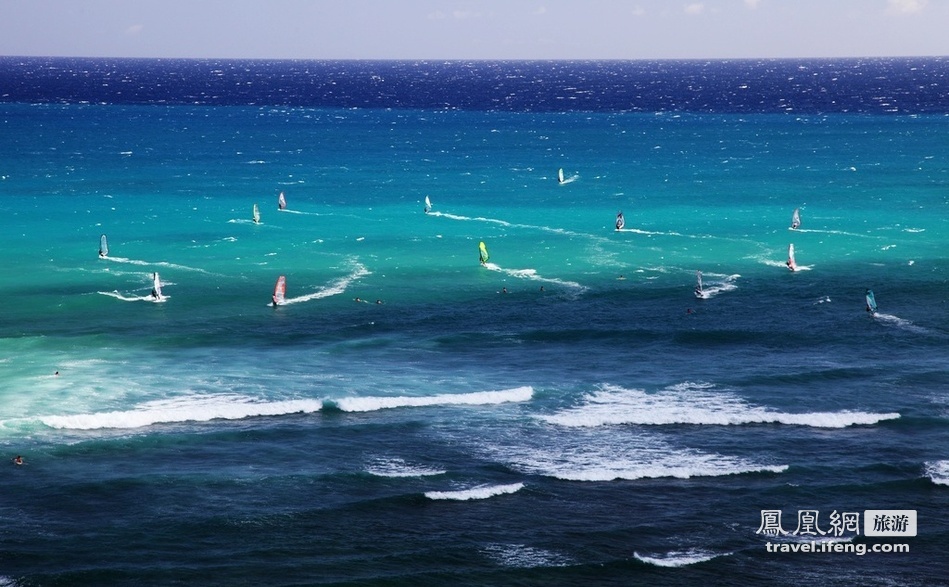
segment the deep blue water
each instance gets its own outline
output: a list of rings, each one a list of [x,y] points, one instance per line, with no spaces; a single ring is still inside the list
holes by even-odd
[[[0,443],[5,460],[22,455],[0,478],[0,585],[445,585],[932,585],[946,582],[949,538],[949,382],[947,68],[946,58],[727,62],[304,62],[37,59],[0,57],[0,243],[7,254],[0,285]],[[875,509],[917,510],[918,536],[889,539],[846,533],[838,544],[854,548],[908,543],[909,553],[772,553],[766,544],[800,545],[812,539],[801,535],[770,540],[758,532],[764,510],[782,510],[784,530],[795,531],[800,511],[817,510],[819,529],[829,531],[832,514]],[[278,275],[287,276],[287,303],[274,308],[269,301]],[[865,289],[876,292],[878,313],[864,311]],[[693,296],[697,270],[702,272],[706,296]],[[487,265],[477,262],[480,241],[491,251]],[[109,256],[96,255],[102,233],[108,236]],[[793,209],[801,210],[801,228],[788,229]],[[164,299],[149,296],[157,271]],[[799,271],[784,266],[792,243]],[[613,229],[621,209],[627,226]]]

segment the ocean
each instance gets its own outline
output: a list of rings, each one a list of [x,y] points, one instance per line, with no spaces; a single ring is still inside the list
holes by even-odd
[[[63,585],[926,585],[949,584],[949,236],[949,59],[501,62],[117,60],[2,57],[0,61],[0,206],[5,269],[0,276],[0,457],[0,586]],[[284,303],[271,304],[278,276],[287,279]],[[867,289],[876,294],[877,312],[865,311]],[[785,265],[792,244],[797,271]]]

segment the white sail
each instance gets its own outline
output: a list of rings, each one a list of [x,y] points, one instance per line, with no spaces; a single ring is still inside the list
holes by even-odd
[[[625,220],[622,211],[619,211],[617,214],[615,224],[616,230],[622,230],[625,225]]]
[[[286,209],[287,205],[287,204],[284,193],[282,192],[281,191],[278,197],[278,209],[281,210]]]
[[[109,251],[107,242],[107,238],[105,234],[101,234],[100,239],[99,256],[104,257],[108,256]]]
[[[260,222],[260,214],[258,205],[255,203],[253,206],[253,220],[256,224]]]
[[[694,293],[697,298],[702,298],[704,295],[703,288],[702,275],[700,270],[696,272],[697,283],[695,287]]]
[[[800,226],[801,222],[800,215],[800,208],[795,208],[792,214],[791,229],[796,229]]]
[[[797,267],[795,257],[794,245],[789,243],[788,252],[788,258],[786,262],[787,267],[792,271],[796,271]]]
[[[564,183],[564,172],[562,168],[560,168],[558,172],[558,179],[559,183]]]
[[[161,285],[159,275],[157,272],[153,272],[153,286],[151,294],[153,298],[159,300],[163,299],[161,289]]]
[[[432,210],[432,204],[430,198],[426,194],[425,199],[425,206],[424,210],[426,214]]]

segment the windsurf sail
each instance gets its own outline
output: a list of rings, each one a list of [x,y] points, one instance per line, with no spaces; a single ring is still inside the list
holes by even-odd
[[[152,297],[156,299],[162,299],[162,295],[159,275],[156,271],[153,274],[153,287],[151,293]]]
[[[800,215],[800,208],[795,208],[792,214],[792,219],[790,229],[796,229],[800,226],[801,222]]]
[[[796,271],[797,267],[795,257],[794,246],[792,242],[788,248],[788,258],[786,264],[791,271]]]
[[[617,213],[615,225],[617,230],[621,230],[625,227],[625,222],[622,210]]]
[[[695,296],[699,298],[703,298],[703,286],[701,270],[696,272],[697,283],[694,290]]]
[[[560,168],[558,172],[558,182],[560,183],[564,183],[564,172],[562,168]]]
[[[108,256],[108,249],[107,238],[105,234],[100,235],[99,257],[104,257]]]
[[[479,243],[480,255],[480,261],[482,265],[486,264],[489,258],[489,255],[484,242],[483,241]]]
[[[277,279],[272,298],[272,302],[274,306],[280,305],[285,303],[286,283],[285,275],[280,275]]]
[[[424,210],[426,214],[432,210],[432,204],[430,199],[429,196],[425,196],[425,206]]]
[[[866,311],[868,312],[875,313],[877,310],[877,305],[873,291],[867,288],[865,297],[866,301]]]
[[[260,214],[258,205],[255,203],[253,206],[253,220],[256,224],[260,222]]]
[[[278,197],[278,209],[281,210],[285,209],[287,207],[287,203],[283,192],[280,192],[279,196]]]

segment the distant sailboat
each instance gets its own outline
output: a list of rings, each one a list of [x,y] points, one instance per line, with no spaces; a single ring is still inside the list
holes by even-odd
[[[795,208],[792,214],[792,219],[790,229],[796,229],[800,226],[801,222],[800,215],[800,208]]]
[[[253,206],[253,219],[254,223],[259,223],[260,221],[260,214],[258,205],[255,203]]]
[[[866,303],[866,311],[872,313],[877,313],[877,305],[873,291],[867,288],[865,297]]]
[[[282,192],[281,191],[278,197],[278,210],[282,210],[286,209],[287,205],[287,204],[284,193]]]
[[[285,303],[286,283],[285,275],[280,275],[277,279],[272,297],[272,303],[274,307]]]
[[[797,267],[795,257],[794,247],[793,243],[789,244],[788,251],[788,258],[786,264],[791,271],[796,271]]]
[[[694,290],[695,296],[698,298],[702,298],[704,297],[702,277],[701,270],[696,272],[697,283]]]
[[[152,297],[157,300],[162,300],[163,296],[161,290],[161,285],[159,275],[156,271],[153,274],[153,287],[151,293]]]
[[[618,231],[623,229],[625,225],[624,217],[622,211],[619,211],[617,214],[615,224],[616,230]]]
[[[425,199],[425,206],[424,211],[427,215],[432,209],[432,204],[430,198],[426,194]]]
[[[558,182],[562,184],[565,180],[564,177],[564,172],[562,168],[560,168],[558,172]]]
[[[485,243],[483,241],[479,243],[480,257],[480,261],[483,266],[488,262],[489,256]]]
[[[102,234],[100,238],[99,257],[107,257],[109,252],[106,234]]]

